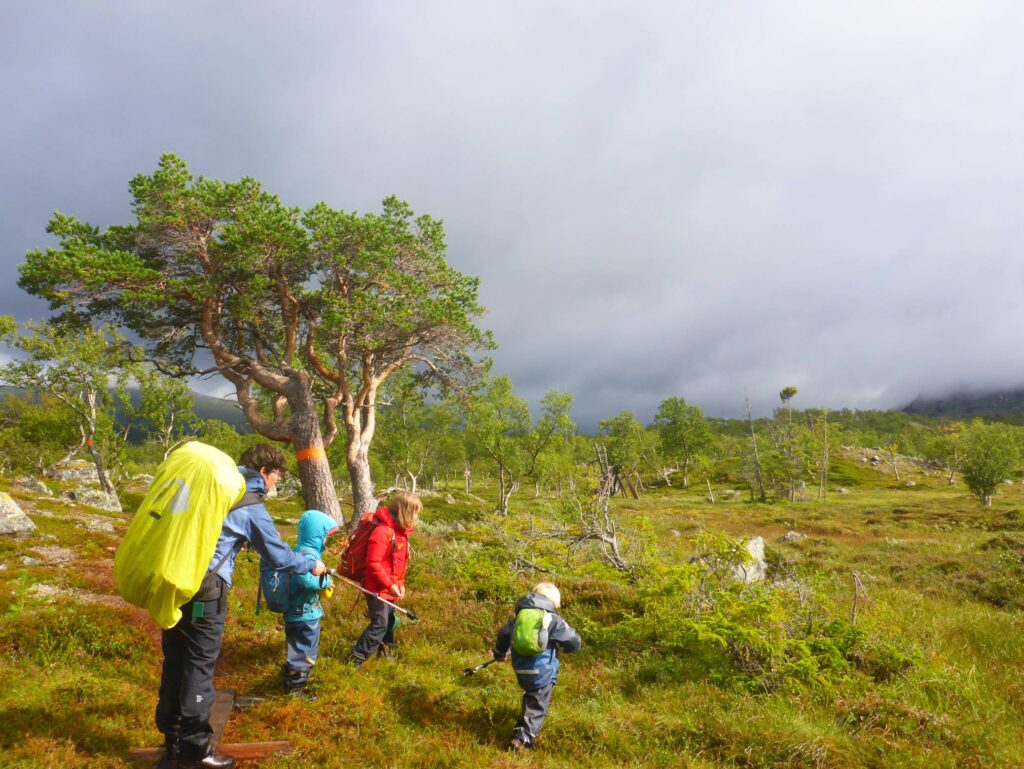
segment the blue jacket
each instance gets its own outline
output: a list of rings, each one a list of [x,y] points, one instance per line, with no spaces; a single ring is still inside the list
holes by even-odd
[[[551,622],[548,628],[548,648],[535,657],[524,657],[511,650],[512,664],[520,687],[525,690],[532,691],[557,683],[559,667],[559,648],[570,653],[578,651],[581,646],[581,639],[578,633],[563,619],[557,613],[553,603],[547,597],[530,593],[515,604],[516,612],[525,608],[538,608],[543,609],[552,615]],[[515,620],[514,616],[499,632],[493,653],[495,659],[501,660],[509,653]]]
[[[254,492],[261,497],[261,502],[241,507],[229,512],[224,522],[209,568],[214,569],[226,553],[231,553],[216,572],[231,586],[236,555],[247,540],[253,549],[276,568],[294,574],[308,574],[316,565],[316,558],[295,552],[280,537],[262,500],[267,491],[263,478],[255,471],[245,467],[238,467],[245,479],[247,492]]]
[[[324,615],[319,599],[320,591],[332,584],[328,576],[319,577],[308,574],[292,576],[289,581],[289,607],[284,616],[284,622],[308,622],[318,620]],[[319,510],[306,510],[299,520],[295,552],[321,559],[323,549],[327,538],[339,528],[337,522],[329,516]]]

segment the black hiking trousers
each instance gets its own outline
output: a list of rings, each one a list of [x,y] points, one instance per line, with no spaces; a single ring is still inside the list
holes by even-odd
[[[210,574],[193,599],[181,607],[182,617],[175,626],[162,632],[162,647],[164,656],[156,718],[157,728],[164,734],[166,745],[176,746],[180,758],[195,760],[204,758],[209,753],[212,730],[209,721],[210,711],[216,695],[213,683],[214,669],[219,655],[227,612],[229,587],[221,577]]]
[[[383,647],[391,647],[394,643],[394,621],[395,609],[375,596],[367,596],[367,605],[370,622],[357,641],[351,652],[351,657],[361,662],[366,660]]]

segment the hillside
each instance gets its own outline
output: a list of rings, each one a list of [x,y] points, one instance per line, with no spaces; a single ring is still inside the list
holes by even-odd
[[[192,396],[196,415],[203,420],[212,419],[224,422],[239,432],[244,434],[252,432],[252,428],[242,413],[234,398],[224,398],[211,396],[193,391]],[[26,397],[26,393],[23,389],[6,386],[0,386],[0,398],[11,396],[18,398]],[[128,389],[134,403],[138,404],[138,390]]]
[[[563,500],[524,493],[514,498],[509,519],[494,518],[494,482],[478,481],[471,496],[454,486],[426,497],[406,603],[422,620],[398,629],[398,660],[370,661],[361,673],[342,663],[365,620],[343,587],[328,604],[312,704],[285,698],[276,691],[284,644],[279,615],[254,612],[258,558],[240,556],[217,684],[267,701],[231,717],[225,741],[290,740],[296,754],[259,761],[261,769],[380,767],[759,767],[763,768],[1018,767],[1024,736],[1024,594],[1024,484],[1005,485],[987,510],[961,487],[907,463],[898,482],[864,450],[850,449],[834,462],[836,485],[825,502],[751,504],[735,486],[716,485],[719,504],[708,504],[705,489],[656,488],[639,500],[614,498],[611,505],[624,553],[638,568],[636,581],[610,567],[595,545],[545,541],[537,532],[572,523]],[[0,537],[0,743],[3,766],[106,769],[125,766],[125,751],[160,743],[152,721],[159,676],[159,632],[147,616],[117,599],[111,578],[112,556],[131,517],[83,508],[60,498],[61,484],[47,480],[55,496],[47,497],[0,478],[38,528],[25,538]],[[563,588],[563,614],[583,635],[583,651],[565,658],[549,718],[536,749],[520,756],[503,751],[518,711],[519,693],[509,668],[496,665],[468,678],[461,671],[482,661],[515,599],[542,576]],[[756,535],[766,542],[766,582],[742,585],[728,575],[737,545]],[[281,532],[293,541],[299,500],[270,502]],[[132,486],[122,496],[126,511],[138,504],[145,488]],[[542,575],[529,569],[526,560],[552,570]]]
[[[245,434],[253,432],[252,427],[241,412],[236,400],[232,397],[223,398],[207,395],[193,391],[194,411],[201,420],[212,419],[227,423],[239,432]]]
[[[967,419],[977,417],[993,417],[1014,416],[1021,417],[1024,413],[1024,389],[1016,389],[985,393],[960,392],[937,398],[927,398],[922,395],[900,410],[909,414],[960,419]]]

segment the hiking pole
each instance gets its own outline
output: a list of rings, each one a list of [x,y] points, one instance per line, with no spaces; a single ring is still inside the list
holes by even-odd
[[[467,676],[471,676],[479,671],[481,671],[489,665],[493,665],[499,661],[498,659],[488,659],[485,663],[481,663],[474,668],[468,668],[462,672],[462,675]]]
[[[374,597],[404,614],[413,622],[418,622],[419,618],[413,611],[403,608],[392,602],[382,598],[375,593],[363,587],[356,582],[338,573],[336,569],[328,573],[333,577],[353,587],[366,594]]]

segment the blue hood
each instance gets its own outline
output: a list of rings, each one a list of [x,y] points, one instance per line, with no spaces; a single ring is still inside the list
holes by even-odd
[[[245,479],[246,491],[251,492],[256,492],[263,496],[267,494],[267,490],[265,482],[263,478],[258,471],[249,468],[244,466],[238,466],[238,469]]]
[[[306,510],[299,519],[297,535],[296,550],[305,548],[313,550],[317,553],[322,553],[327,538],[330,533],[338,530],[338,523],[329,516],[318,510]]]

